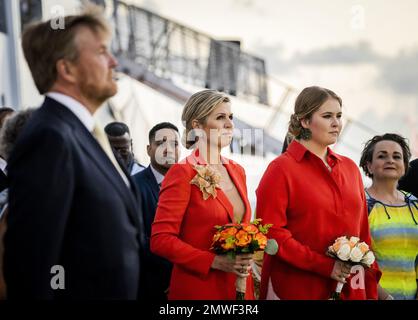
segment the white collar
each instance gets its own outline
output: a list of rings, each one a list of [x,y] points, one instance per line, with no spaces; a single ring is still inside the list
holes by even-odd
[[[153,168],[153,167],[150,163],[150,167],[153,174],[157,182],[157,184],[159,184],[160,185],[164,179],[164,175],[163,175]]]
[[[6,173],[5,168],[6,170],[7,163],[1,156],[0,158],[0,169],[5,173]]]
[[[49,92],[45,95],[55,100],[60,103],[66,107],[81,121],[88,131],[92,132],[94,127],[95,122],[94,118],[85,106],[73,98],[64,94],[56,92]]]

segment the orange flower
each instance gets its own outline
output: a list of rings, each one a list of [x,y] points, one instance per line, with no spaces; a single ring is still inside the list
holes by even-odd
[[[258,243],[261,250],[264,250],[267,244],[267,237],[263,234],[260,232],[254,235],[254,241],[255,239]]]
[[[234,227],[230,227],[225,229],[220,232],[220,236],[221,240],[224,240],[230,237],[235,235],[237,233],[237,229]]]
[[[246,231],[242,230],[241,230],[237,232],[235,236],[236,239],[235,244],[240,247],[244,247],[251,242],[251,235],[249,235]]]
[[[257,227],[255,225],[251,224],[244,223],[246,224],[242,224],[243,228],[247,233],[251,234],[255,234],[259,231]]]

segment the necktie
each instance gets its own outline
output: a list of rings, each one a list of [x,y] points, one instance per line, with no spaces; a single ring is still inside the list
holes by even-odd
[[[97,123],[96,122],[92,133],[106,154],[109,158],[116,169],[127,186],[130,187],[130,184],[128,179],[125,174],[121,168],[114,155],[108,139],[107,136],[101,126]]]

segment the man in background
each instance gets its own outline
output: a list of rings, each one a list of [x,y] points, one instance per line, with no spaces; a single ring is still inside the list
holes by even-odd
[[[410,161],[410,166],[408,172],[400,179],[398,188],[401,190],[406,191],[411,193],[416,197],[418,198],[418,159],[417,159]]]
[[[146,168],[135,160],[133,152],[133,144],[132,139],[130,135],[129,127],[125,123],[119,122],[113,122],[106,125],[105,130],[109,140],[111,146],[116,157],[120,158],[130,174],[133,175],[140,172]]]
[[[167,300],[167,296],[172,267],[170,262],[162,258],[151,253],[150,246],[151,226],[154,220],[159,196],[160,187],[165,175],[171,166],[179,161],[179,137],[178,128],[174,125],[167,122],[156,124],[149,132],[149,144],[147,147],[147,151],[151,164],[145,169],[132,177],[137,186],[141,194],[142,210],[146,236],[145,259],[143,271],[144,275],[143,291],[145,296],[140,298],[149,299],[155,301],[162,301]]]

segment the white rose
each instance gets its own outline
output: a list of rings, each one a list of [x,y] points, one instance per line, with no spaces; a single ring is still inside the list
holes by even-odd
[[[339,242],[343,244],[348,242],[349,240],[346,236],[342,236],[338,238],[335,240],[335,243]]]
[[[364,256],[362,260],[360,261],[363,263],[367,265],[368,266],[372,265],[374,263],[375,259],[374,253],[372,251],[368,251]]]
[[[353,262],[360,262],[363,257],[363,254],[361,250],[356,246],[351,251],[350,256],[350,260]]]
[[[353,237],[350,237],[349,241],[353,244],[354,244],[354,245],[358,243],[360,239],[357,237],[351,236]]]
[[[338,258],[344,261],[348,261],[350,256],[350,253],[351,249],[349,244],[342,244],[337,253]]]

